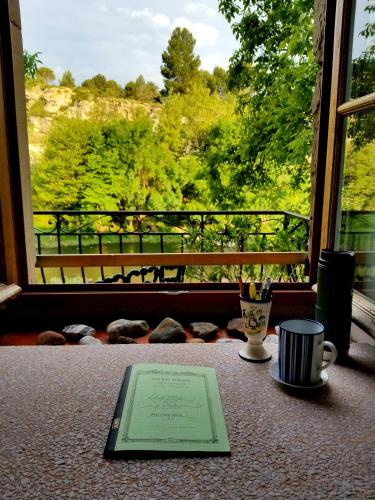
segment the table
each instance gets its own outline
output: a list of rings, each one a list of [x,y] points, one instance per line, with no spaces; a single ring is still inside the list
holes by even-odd
[[[256,365],[238,357],[239,343],[201,345],[147,345],[8,347],[0,348],[1,448],[0,498],[22,499],[27,498],[49,499],[64,498],[110,499],[131,498],[147,499],[170,498],[198,499],[287,498],[375,498],[375,347],[363,344],[350,347],[351,361],[347,366],[334,365],[330,368],[328,385],[322,390],[307,394],[288,393],[269,377],[270,362]],[[209,365],[216,369],[232,451],[232,455],[200,458],[134,459],[127,461],[105,460],[102,455],[125,367],[136,362],[149,362]],[[270,344],[274,361],[278,346]]]

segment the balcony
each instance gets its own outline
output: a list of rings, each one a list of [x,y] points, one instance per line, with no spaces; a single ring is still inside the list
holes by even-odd
[[[114,211],[34,211],[35,236],[37,255],[37,282],[46,284],[69,283],[92,283],[113,281],[124,282],[223,282],[234,281],[239,274],[247,279],[260,280],[269,274],[282,281],[303,281],[307,271],[307,245],[309,234],[309,218],[292,212],[281,211]]]

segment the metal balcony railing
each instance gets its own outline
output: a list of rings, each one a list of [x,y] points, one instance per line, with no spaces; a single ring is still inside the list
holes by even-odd
[[[149,266],[156,267],[156,276],[162,281],[175,281],[172,266],[181,271],[182,265],[187,272],[179,273],[179,278],[188,281],[228,281],[239,274],[245,274],[254,279],[262,279],[265,272],[278,273],[284,280],[295,281],[304,277],[309,227],[308,217],[285,211],[79,211],[34,211],[35,236],[37,255],[38,281],[42,283],[84,283],[105,281],[114,274],[128,276],[136,265],[138,270]],[[149,281],[146,271],[132,274],[141,282]]]

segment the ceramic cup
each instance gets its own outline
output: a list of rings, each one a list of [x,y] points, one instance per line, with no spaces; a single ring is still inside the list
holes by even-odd
[[[248,340],[247,342],[246,349],[242,349],[239,353],[242,358],[251,361],[266,361],[271,358],[271,354],[263,347],[263,341],[267,333],[267,330],[271,307],[271,300],[248,300],[241,297],[240,298],[241,309],[244,329],[244,332]]]
[[[337,351],[335,345],[328,341],[324,341],[324,326],[318,321],[307,319],[290,319],[281,322],[279,325],[279,349],[278,360],[279,376],[280,380],[288,384],[299,386],[311,386],[319,384],[321,380],[321,372],[334,362],[337,356]],[[323,363],[323,350],[325,346],[329,349],[329,358],[327,362]]]

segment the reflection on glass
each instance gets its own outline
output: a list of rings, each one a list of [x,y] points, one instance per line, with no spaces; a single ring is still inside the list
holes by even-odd
[[[348,59],[352,62],[348,66],[348,70],[347,101],[351,98],[357,98],[375,92],[375,0],[358,0],[353,2],[353,15],[352,21],[353,39],[350,58]]]
[[[375,111],[365,113],[358,113],[346,119],[346,134],[341,197],[341,225],[337,241],[339,248],[343,250],[352,250],[356,252],[356,267],[355,288],[370,298],[375,301]]]

